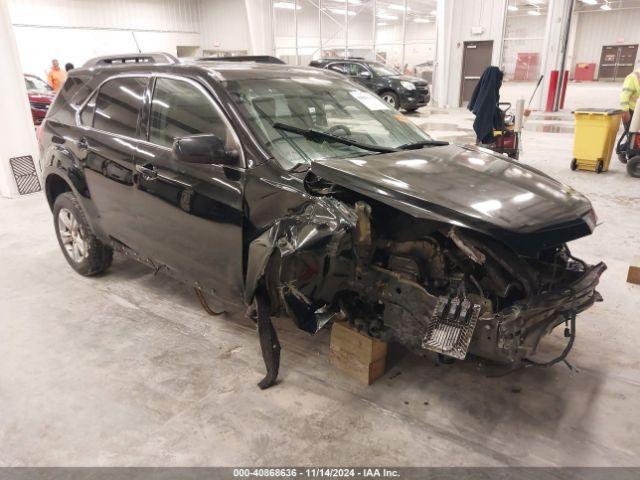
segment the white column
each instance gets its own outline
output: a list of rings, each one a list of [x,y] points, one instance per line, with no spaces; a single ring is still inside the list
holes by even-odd
[[[251,47],[249,53],[253,55],[275,55],[275,49],[273,44],[272,17],[272,8],[270,0],[245,0],[245,7],[247,12],[248,28]]]
[[[37,168],[39,164],[37,155],[38,149],[26,88],[8,8],[7,0],[0,0],[0,56],[2,63],[0,70],[0,196],[12,198],[19,195],[9,163],[10,158],[31,155]]]
[[[544,76],[542,94],[539,98],[538,108],[544,110],[546,105],[549,88],[550,71],[561,69],[561,64],[564,46],[563,42],[566,29],[566,25],[569,20],[570,8],[571,3],[567,0],[550,0],[549,5],[546,29],[542,55],[541,72]],[[569,62],[564,69],[570,68]]]

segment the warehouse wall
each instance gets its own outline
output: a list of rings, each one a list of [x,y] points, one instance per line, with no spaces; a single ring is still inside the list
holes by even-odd
[[[199,12],[200,4],[198,0],[24,0],[8,0],[9,8],[24,71],[42,76],[49,67],[52,58],[58,58],[62,64],[69,61],[78,66],[89,58],[99,55],[136,51],[136,44],[130,32],[134,31],[142,51],[165,51],[176,54],[176,46],[199,46],[201,42]]]
[[[198,0],[201,15],[202,49],[207,50],[240,50],[251,51],[251,37],[249,30],[247,7],[244,0]],[[255,12],[261,15],[263,12]],[[249,14],[254,15],[253,11]]]
[[[502,49],[503,28],[506,10],[504,0],[448,0],[444,2],[439,2],[437,19],[438,25],[438,44],[436,78],[434,84],[434,94],[437,105],[443,107],[458,107],[460,102],[460,95],[463,53],[463,45],[465,41],[476,41],[493,40],[493,50],[492,65],[499,65]],[[482,34],[472,34],[472,27],[482,27]]]
[[[571,72],[573,72],[576,63],[594,63],[599,64],[602,46],[620,44],[619,39],[623,39],[624,44],[633,44],[640,43],[640,7],[635,9],[617,10],[606,12],[581,12],[577,14],[577,27],[571,65]],[[636,65],[640,67],[640,56],[636,61]]]

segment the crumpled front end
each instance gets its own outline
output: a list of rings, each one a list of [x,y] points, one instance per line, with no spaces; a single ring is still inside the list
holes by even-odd
[[[287,313],[302,330],[314,333],[333,318],[345,319],[367,334],[390,341],[396,341],[415,351],[429,350],[452,358],[463,359],[471,354],[501,364],[517,364],[533,355],[542,337],[562,323],[573,324],[576,315],[602,299],[596,289],[600,276],[607,267],[602,263],[592,266],[572,256],[565,243],[524,256],[487,235],[440,222],[419,220],[374,201],[342,192],[342,194],[311,197],[296,211],[276,222],[250,244],[247,289],[248,301],[260,284],[268,292],[271,313]]]

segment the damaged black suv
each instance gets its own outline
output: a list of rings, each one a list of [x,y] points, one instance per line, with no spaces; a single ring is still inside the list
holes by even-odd
[[[572,255],[565,242],[591,234],[597,219],[589,201],[576,191],[527,166],[474,146],[457,146],[434,140],[372,93],[340,75],[318,69],[252,63],[206,62],[182,64],[166,55],[147,55],[145,60],[96,59],[72,71],[49,112],[40,133],[42,168],[57,237],[68,263],[83,276],[102,272],[111,264],[113,251],[121,251],[193,285],[222,310],[235,311],[252,304],[256,306],[259,338],[268,372],[260,387],[272,386],[277,376],[280,346],[269,316],[286,314],[302,329],[313,334],[333,319],[347,320],[370,335],[396,341],[416,351],[428,350],[460,360],[471,354],[513,368],[530,361],[542,336],[566,322],[569,348],[573,342],[576,315],[601,299],[595,289],[605,264],[590,265]]]

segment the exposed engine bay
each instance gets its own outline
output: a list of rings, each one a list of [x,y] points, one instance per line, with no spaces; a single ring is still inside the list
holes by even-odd
[[[575,316],[602,298],[595,288],[606,264],[591,266],[572,256],[566,244],[549,247],[525,256],[486,235],[453,225],[417,219],[372,199],[367,199],[309,174],[306,181],[306,189],[312,196],[299,212],[280,220],[251,245],[249,269],[260,269],[269,300],[271,314],[287,313],[302,330],[314,333],[332,319],[346,319],[362,332],[387,341],[395,341],[416,352],[432,351],[456,359],[464,359],[469,355],[514,367],[534,355],[541,338],[563,323],[571,345],[575,331]]]

